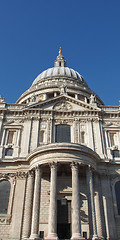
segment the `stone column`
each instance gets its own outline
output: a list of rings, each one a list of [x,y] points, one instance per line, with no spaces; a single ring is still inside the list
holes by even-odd
[[[33,171],[29,171],[28,173],[27,182],[26,192],[25,201],[24,214],[23,223],[22,238],[23,239],[28,239],[28,238],[30,235],[31,224],[32,212],[32,208],[33,196],[34,180],[34,173]]]
[[[116,235],[117,235],[115,223],[114,211],[113,206],[113,202],[111,189],[109,175],[106,174],[106,170],[104,173],[102,173],[100,177],[101,177],[102,194],[103,199],[103,203],[104,211],[105,221],[106,235],[107,235],[106,239],[114,240],[118,238],[117,237]]]
[[[102,203],[100,184],[100,180],[97,172],[96,171],[94,184],[95,188],[95,197],[94,195],[95,205],[96,218],[97,230],[98,236],[100,239],[104,239],[103,234],[104,236],[103,232],[102,221]]]
[[[72,235],[71,239],[84,239],[81,235],[81,229],[80,212],[80,198],[79,185],[78,168],[78,163],[73,162],[71,165],[72,173]]]
[[[39,221],[40,205],[40,199],[41,183],[41,169],[38,165],[35,169],[35,180],[34,191],[33,206],[32,217],[32,221],[31,232],[30,239],[39,239],[38,235],[39,225]]]
[[[50,198],[49,215],[48,230],[48,234],[47,239],[58,239],[57,234],[57,201],[56,197],[57,193],[57,164],[53,162],[53,164],[52,162],[50,166],[51,168],[51,175],[50,192]]]
[[[86,172],[87,183],[88,191],[88,205],[89,217],[89,221],[90,235],[90,239],[95,240],[99,239],[97,235],[97,231],[96,216],[95,209],[94,196],[93,183],[92,170],[89,165]]]

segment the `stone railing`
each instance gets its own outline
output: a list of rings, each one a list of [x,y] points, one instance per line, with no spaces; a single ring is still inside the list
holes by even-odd
[[[6,108],[8,109],[12,109],[10,110],[15,109],[19,109],[17,110],[22,109],[27,105],[21,104],[6,104]]]
[[[111,112],[115,111],[119,111],[120,110],[120,106],[106,106],[102,107],[102,110],[107,111],[111,111]]]

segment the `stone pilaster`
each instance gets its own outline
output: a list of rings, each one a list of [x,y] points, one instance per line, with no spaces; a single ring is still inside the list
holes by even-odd
[[[26,193],[25,202],[24,213],[23,224],[22,239],[27,239],[30,235],[31,224],[32,212],[32,208],[33,196],[34,180],[34,175],[33,171],[29,171],[28,173],[27,182]]]
[[[39,239],[38,235],[39,225],[39,221],[40,205],[40,199],[41,183],[41,174],[42,172],[40,167],[39,166],[35,168],[35,180],[34,191],[33,206],[32,219],[31,234],[30,239]]]
[[[87,128],[88,140],[87,138],[88,143],[88,147],[90,147],[93,151],[94,149],[93,135],[92,125],[92,121],[93,120],[89,119],[87,121]]]
[[[22,143],[21,152],[20,154],[22,157],[27,155],[30,151],[30,146],[31,136],[32,122],[32,117],[28,117],[30,118],[26,118],[24,122],[24,126],[22,136],[22,140],[21,138]]]
[[[71,239],[84,239],[81,235],[81,229],[80,212],[80,198],[79,185],[78,168],[78,164],[73,162],[71,165],[72,173],[72,235]]]
[[[51,168],[51,175],[50,192],[50,198],[49,215],[48,230],[48,234],[47,239],[58,239],[57,234],[57,201],[56,197],[57,193],[57,164],[53,162],[53,164],[52,162],[50,166]]]
[[[88,192],[88,205],[89,217],[89,221],[90,235],[90,239],[95,240],[97,240],[98,239],[97,232],[96,216],[95,209],[94,197],[93,182],[92,169],[88,166],[86,173]]]

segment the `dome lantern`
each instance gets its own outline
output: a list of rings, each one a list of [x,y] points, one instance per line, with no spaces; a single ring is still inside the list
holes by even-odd
[[[63,56],[62,55],[62,51],[60,46],[59,50],[59,54],[56,59],[54,63],[54,67],[66,67],[66,61],[65,61]]]

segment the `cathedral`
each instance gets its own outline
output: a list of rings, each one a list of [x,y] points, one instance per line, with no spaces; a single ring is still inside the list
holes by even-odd
[[[21,95],[14,105],[6,103],[4,98],[0,95],[0,240],[37,240],[41,239],[50,240],[66,239],[81,240],[85,239],[96,240],[120,240],[120,106],[105,106],[103,102],[96,93],[91,90],[82,76],[76,71],[66,66],[66,62],[63,56],[60,48],[59,53],[54,63],[54,67],[48,69],[39,74],[32,84],[30,88]]]

